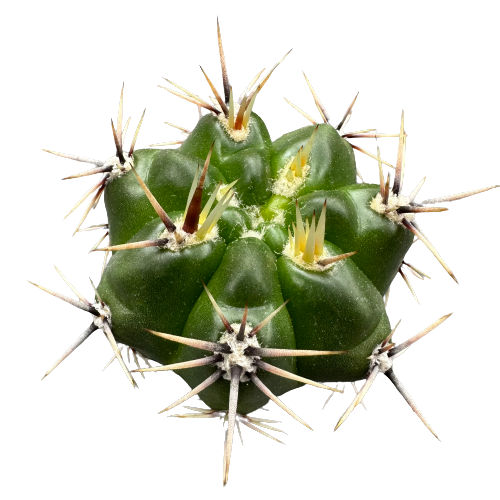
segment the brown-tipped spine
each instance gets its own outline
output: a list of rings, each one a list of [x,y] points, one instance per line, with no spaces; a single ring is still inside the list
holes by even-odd
[[[237,115],[235,120],[235,124],[234,126],[235,130],[241,130],[243,122],[244,114],[249,101],[247,96],[244,96],[243,100],[242,101]]]
[[[215,141],[214,141],[210,149],[197,185],[186,214],[183,227],[184,231],[191,234],[195,233],[198,229],[199,220],[201,211],[202,196],[203,192],[203,187],[208,169],[212,152],[214,147]]]
[[[164,224],[166,228],[169,232],[173,232],[177,229],[175,225],[164,210],[146,185],[133,166],[131,168],[139,183],[144,192],[152,206]]]
[[[248,313],[248,303],[246,303],[244,312],[237,338],[238,341],[243,341],[245,336],[245,332],[247,319]]]
[[[218,42],[220,58],[222,74],[223,83],[225,99],[225,103],[229,105],[230,86],[224,53],[218,18],[217,17],[217,22]]]
[[[114,140],[116,148],[116,155],[119,159],[121,164],[125,164],[125,159],[123,155],[123,150],[116,132],[113,121],[111,118],[111,123],[113,135]]]

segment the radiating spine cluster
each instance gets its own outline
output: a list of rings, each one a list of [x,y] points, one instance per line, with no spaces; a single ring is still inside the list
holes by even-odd
[[[64,218],[66,218],[84,202],[91,194],[95,193],[85,210],[73,235],[80,231],[83,223],[92,209],[95,209],[100,200],[106,186],[114,179],[128,172],[133,166],[133,155],[138,136],[146,110],[144,110],[135,132],[128,154],[124,150],[124,140],[130,121],[130,117],[123,127],[123,94],[124,86],[122,86],[119,103],[118,115],[116,129],[111,118],[111,124],[114,142],[116,149],[116,155],[105,161],[95,160],[80,156],[56,152],[48,150],[43,150],[49,153],[76,161],[87,163],[94,164],[95,168],[64,178],[63,180],[78,178],[102,173],[103,175],[100,181],[89,189],[79,200]]]
[[[335,430],[344,422],[356,406],[360,404],[379,373],[385,374],[404,398],[408,404],[434,436],[439,440],[439,438],[418,408],[409,394],[396,376],[393,369],[393,361],[407,350],[410,346],[436,328],[452,315],[451,313],[442,317],[423,330],[406,341],[398,345],[392,342],[392,338],[400,322],[395,327],[381,344],[375,347],[370,358],[370,366],[365,383],[349,407],[340,418],[336,425]]]
[[[255,89],[253,88],[264,70],[262,70],[256,75],[245,89],[238,100],[237,105],[234,101],[232,86],[230,85],[223,47],[219,24],[217,21],[219,50],[224,92],[224,100],[206,73],[200,65],[200,68],[214,95],[213,104],[208,103],[197,95],[191,92],[170,80],[165,78],[166,81],[181,91],[182,93],[173,90],[166,87],[160,86],[159,87],[187,101],[197,105],[199,109],[203,108],[213,113],[217,116],[223,116],[229,132],[234,131],[240,131],[248,129],[249,122],[254,104],[257,96],[274,71],[292,50],[287,52],[280,61],[278,61],[258,85]],[[247,135],[232,135],[233,139],[238,140],[243,140]],[[161,145],[169,145],[173,142],[161,143]]]
[[[335,392],[344,392],[337,389],[300,376],[274,366],[259,359],[263,357],[277,357],[331,355],[342,354],[346,351],[328,351],[264,348],[248,346],[244,351],[245,356],[249,357],[254,369],[246,373],[249,379],[269,398],[300,423],[312,430],[308,425],[276,396],[272,392],[255,373],[257,368],[279,376]],[[184,369],[209,365],[219,365],[224,356],[231,353],[231,349],[227,343],[215,342],[210,342],[172,335],[166,333],[147,330],[151,333],[165,339],[199,349],[213,352],[213,356],[171,365],[135,370],[139,372],[164,371]],[[223,484],[227,484],[234,431],[237,420],[238,395],[240,381],[245,374],[240,364],[231,364],[229,373],[230,385],[229,408],[227,413],[228,425],[224,448],[224,473]],[[256,326],[247,332],[247,322],[248,306],[245,307],[241,323],[237,332],[233,328],[206,286],[205,290],[227,333],[235,337],[236,342],[244,342],[246,338],[254,337],[265,326],[287,305],[284,303]],[[198,394],[221,378],[224,374],[224,370],[219,366],[213,374],[178,400],[163,409],[160,413],[168,411]],[[201,411],[205,414],[215,417],[210,410],[208,414]]]
[[[428,207],[424,205],[458,200],[496,188],[500,185],[491,186],[486,188],[478,189],[458,194],[431,199],[418,203],[415,200],[426,179],[425,176],[408,196],[401,195],[403,185],[406,147],[406,134],[404,128],[404,111],[401,116],[401,120],[397,158],[394,181],[391,188],[389,172],[384,183],[384,178],[379,150],[378,152],[380,192],[372,201],[370,206],[375,211],[386,216],[395,223],[401,224],[409,230],[428,248],[451,277],[458,283],[456,277],[434,246],[421,230],[415,219],[415,215],[419,213],[430,213],[446,211],[449,209],[442,207]],[[410,290],[414,293],[410,285]],[[405,282],[409,283],[405,278]],[[404,277],[404,274],[400,273]]]
[[[97,303],[92,303],[85,298],[65,277],[56,267],[57,272],[78,298],[78,301],[44,287],[31,282],[30,283],[49,294],[64,301],[77,308],[89,313],[93,316],[92,322],[88,328],[81,334],[52,366],[45,374],[42,380],[46,377],[87,339],[93,333],[98,329],[102,329],[113,350],[115,356],[133,387],[138,386],[125,364],[112,332],[111,323],[112,325],[111,313],[106,305],[100,297],[92,281],[91,282],[98,299]]]
[[[354,105],[360,92],[358,92],[349,106],[341,120],[335,128],[344,139],[361,138],[399,137],[399,134],[393,134],[379,133],[374,129],[368,129],[347,133],[343,133],[344,128],[350,120]],[[324,123],[330,125],[330,117],[328,113],[311,84],[305,73],[303,73],[304,77],[313,97],[316,106],[321,116]],[[374,159],[377,159],[388,166],[394,168],[391,164],[380,158],[380,154],[375,155],[356,145],[349,142],[350,146],[354,149]],[[293,107],[297,111],[314,125],[319,123],[307,113],[287,99],[284,100]],[[363,180],[358,170],[357,175]]]

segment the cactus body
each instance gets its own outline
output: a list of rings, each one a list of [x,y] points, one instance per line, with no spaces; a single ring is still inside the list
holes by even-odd
[[[214,144],[201,201],[206,202],[219,183],[227,184],[238,179],[234,187],[239,207],[228,207],[221,219],[218,238],[174,251],[163,247],[142,248],[117,251],[109,261],[98,289],[101,298],[111,309],[114,335],[117,341],[131,346],[145,356],[163,364],[179,363],[200,358],[199,350],[159,338],[145,329],[215,342],[222,336],[224,327],[202,288],[205,283],[231,324],[240,320],[246,303],[249,309],[248,324],[255,326],[289,298],[289,304],[258,334],[261,346],[284,349],[350,350],[363,345],[362,356],[351,356],[349,363],[338,362],[341,357],[325,356],[280,359],[275,365],[301,376],[323,382],[353,380],[353,373],[366,374],[367,358],[381,338],[391,331],[385,316],[382,297],[398,270],[413,238],[411,232],[372,210],[368,204],[378,191],[376,186],[356,183],[355,160],[350,146],[328,123],[319,127],[308,158],[309,172],[298,192],[273,213],[273,220],[261,222],[262,215],[279,195],[272,193],[273,183],[296,152],[310,141],[316,127],[307,127],[287,134],[271,144],[263,122],[253,114],[247,141],[235,142],[222,127],[217,117],[206,115],[179,150],[139,150],[133,165],[156,199],[175,221],[181,214],[174,211],[184,208],[197,166],[203,162]],[[164,227],[131,171],[114,181],[107,188],[106,203],[112,245],[158,239]],[[289,243],[286,230],[295,219],[295,199],[303,217],[312,220],[313,211],[319,214],[326,199],[326,214],[324,255],[335,256],[358,250],[356,255],[325,270],[307,269],[282,252]],[[237,412],[246,414],[264,405],[268,400],[249,380],[240,389]],[[199,395],[213,410],[227,409],[230,382],[222,378]],[[214,371],[213,365],[178,371],[193,389]],[[262,379],[277,396],[297,387],[297,383],[266,374]],[[131,238],[127,238],[138,226],[142,226]]]
[[[443,316],[424,331],[396,347],[383,298],[398,272],[407,281],[402,265],[408,266],[419,278],[426,275],[403,260],[415,237],[421,239],[454,279],[454,275],[414,220],[418,213],[445,210],[426,206],[465,197],[491,188],[419,203],[415,201],[421,184],[408,197],[402,194],[406,137],[402,115],[399,137],[399,148],[393,186],[383,175],[383,161],[378,152],[379,184],[358,183],[354,151],[342,129],[352,110],[352,104],[338,127],[333,127],[315,92],[310,88],[325,123],[308,126],[288,133],[272,142],[264,121],[252,111],[255,99],[277,64],[255,89],[251,85],[236,103],[227,75],[219,32],[224,86],[223,98],[207,78],[215,96],[211,104],[183,89],[182,97],[208,110],[178,149],[134,149],[138,129],[128,153],[123,149],[122,100],[116,127],[113,131],[117,155],[104,162],[89,160],[96,168],[82,174],[101,173],[104,177],[87,195],[94,193],[79,226],[104,193],[110,245],[94,249],[112,254],[91,303],[77,293],[78,302],[42,288],[92,315],[92,323],[47,374],[96,330],[102,328],[131,384],[136,384],[120,353],[117,342],[130,347],[134,353],[165,366],[141,371],[175,370],[189,385],[192,391],[165,409],[169,410],[197,394],[209,408],[201,411],[205,416],[227,415],[228,427],[225,449],[224,484],[227,480],[234,427],[239,421],[254,427],[263,423],[247,416],[272,400],[304,425],[308,426],[277,397],[306,383],[334,391],[322,383],[351,382],[366,379],[366,384],[338,423],[337,428],[361,400],[379,372],[387,375],[432,433],[432,429],[393,373],[393,360],[450,316]],[[79,157],[57,154],[81,161]]]

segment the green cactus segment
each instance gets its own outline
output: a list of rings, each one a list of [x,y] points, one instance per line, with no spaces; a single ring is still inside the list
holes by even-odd
[[[260,214],[265,221],[271,221],[277,216],[285,210],[289,206],[290,200],[289,198],[279,195],[272,195],[260,209]]]
[[[155,213],[133,173],[130,172],[108,183],[104,192],[104,198],[106,210],[108,217],[110,245],[122,244],[129,240],[144,225],[143,218],[137,216],[142,213],[146,215],[146,221],[158,217]],[[136,171],[141,178],[146,179],[154,159],[162,151],[155,149],[135,150],[134,157],[134,162]],[[135,222],[136,218],[140,219]]]
[[[342,261],[325,271],[308,270],[298,265],[286,256],[278,258],[278,271],[284,297],[290,300],[287,306],[293,325],[298,349],[327,350],[345,350],[352,349],[369,337],[377,326],[384,309],[383,300],[375,287],[350,259]],[[318,356],[298,359],[299,374],[307,378],[324,381],[335,381],[329,371],[331,361],[330,356]],[[330,243],[325,241],[325,249],[332,256],[340,255],[344,252]]]
[[[251,219],[245,210],[235,207],[228,207],[224,212],[218,222],[219,234],[227,243],[229,243],[241,237],[246,232],[250,230],[252,226]]]
[[[229,158],[237,152],[249,149],[269,149],[271,146],[271,141],[269,133],[264,123],[260,117],[252,112],[249,124],[249,135],[244,141],[236,142],[231,138],[218,118],[212,114],[207,114],[200,119],[194,129],[179,149],[180,152],[185,153],[201,158],[206,158],[211,145],[215,140],[215,146],[212,155],[211,162],[214,166],[219,167]]]
[[[389,335],[391,329],[389,320],[385,311],[383,311],[380,321],[371,335],[360,344],[348,352],[344,354],[336,356],[330,356],[328,367],[329,379],[338,382],[354,382],[366,378],[370,363],[369,357],[376,346],[382,343],[385,338]],[[320,356],[317,361],[321,362]]]
[[[325,239],[340,247],[344,252],[357,251],[358,253],[351,258],[377,288],[381,294],[385,294],[392,281],[396,275],[406,253],[412,244],[413,236],[411,232],[370,208],[370,201],[379,193],[379,186],[367,184],[360,184],[329,191],[320,191],[298,198],[300,209],[303,217],[311,217],[314,210],[319,213],[326,198],[327,203]],[[295,203],[289,202],[285,218],[287,227],[295,220]]]
[[[134,152],[134,167],[138,174],[142,178],[157,200],[167,213],[180,210],[184,211],[190,188],[198,165],[202,168],[206,157],[199,159],[181,153],[177,150],[163,150],[147,149]],[[133,173],[128,173],[110,182],[105,191],[105,201],[109,224],[110,240],[111,245],[123,244],[128,241],[148,222],[156,218],[157,214],[151,205]],[[210,165],[206,177],[202,203],[204,204],[219,182],[226,183],[225,178],[216,167]]]
[[[286,244],[288,240],[288,234],[283,225],[275,224],[268,224],[264,223],[258,226],[257,230],[263,234],[262,239],[277,256],[281,255]]]
[[[272,184],[271,179],[269,149],[245,149],[234,154],[218,167],[228,181],[226,182],[238,181],[234,188],[241,203],[248,206],[257,205],[262,205],[271,195],[271,188]]]
[[[234,188],[240,201],[245,205],[261,205],[271,194],[270,153],[271,141],[268,131],[261,119],[253,113],[249,122],[249,135],[245,140],[238,142],[231,138],[218,118],[213,115],[206,115],[202,118],[178,151],[200,158],[205,158],[211,146],[215,142],[211,159],[211,163],[221,170],[228,183],[240,179]]]
[[[228,245],[223,260],[207,286],[223,313],[230,323],[241,323],[245,305],[248,302],[248,324],[255,327],[281,305],[284,301],[279,282],[275,256],[263,242],[255,238],[244,238]],[[193,309],[185,326],[183,336],[213,342],[219,341],[225,329],[218,315],[205,292],[200,297]],[[261,347],[295,349],[295,342],[293,328],[287,311],[284,307],[257,335]],[[237,413],[246,414],[252,412],[266,404],[268,399],[252,382],[241,382]],[[229,381],[220,379],[198,395],[210,408],[218,410],[228,410]],[[299,383],[259,370],[258,375],[274,394],[279,395],[298,387]],[[179,375],[193,388],[214,373],[214,366],[208,366],[177,371]],[[198,359],[208,354],[200,350],[181,345],[176,362]],[[272,364],[296,374],[296,362],[294,357],[272,358]]]
[[[304,181],[290,197],[294,198],[319,190],[330,190],[356,183],[356,168],[354,155],[351,146],[343,139],[333,127],[326,125],[319,125],[315,136],[307,163],[309,170],[304,175]],[[308,126],[293,132],[285,134],[273,143],[271,151],[271,173],[275,180],[283,176],[282,170],[295,157],[302,146],[306,147],[315,130],[316,126]],[[272,188],[275,192],[265,203],[261,209],[261,215],[265,221],[271,221],[287,207],[290,201],[289,194],[278,192],[277,184]]]
[[[144,328],[177,335],[181,334],[190,311],[203,290],[202,280],[208,281],[216,270],[224,254],[225,244],[221,238],[190,246],[175,252],[159,247],[117,251],[108,263],[98,288],[99,293],[112,312],[112,325],[113,333],[117,341],[133,347],[149,358],[163,364],[172,363],[178,345],[146,332]],[[149,222],[130,240],[131,242],[157,239],[165,229],[163,224],[158,218]]]
[[[343,139],[333,127],[327,124],[321,124],[318,128],[312,147],[308,162],[310,169],[304,182],[295,196],[300,196],[321,189],[332,189],[356,183],[356,166],[352,148],[348,142]],[[299,149],[307,144],[316,127],[311,125],[283,135],[272,144],[271,154],[271,169],[273,177],[277,178],[283,168],[297,153]]]

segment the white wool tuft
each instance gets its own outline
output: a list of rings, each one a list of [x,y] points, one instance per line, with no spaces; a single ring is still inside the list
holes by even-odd
[[[382,346],[381,344],[378,344],[372,352],[372,355],[369,357],[370,361],[370,372],[375,366],[379,366],[380,372],[384,373],[393,367],[393,362],[386,352],[379,354],[378,353]]]
[[[195,245],[218,238],[218,228],[217,223],[208,234],[207,233],[203,239],[199,239],[193,232],[193,234],[185,232],[182,228],[184,221],[183,217],[181,217],[173,222],[177,228],[175,233],[182,238],[182,242],[180,244],[177,240],[174,233],[170,232],[166,229],[159,235],[158,239],[168,238],[167,244],[159,248],[163,248],[175,252],[179,251],[186,247]]]
[[[250,379],[245,373],[256,373],[257,367],[253,364],[255,360],[261,359],[257,356],[248,356],[243,354],[248,346],[259,348],[260,346],[256,335],[249,338],[248,334],[252,328],[250,323],[246,323],[244,341],[237,341],[237,333],[240,329],[241,323],[230,324],[235,333],[224,332],[218,343],[229,345],[232,352],[229,354],[222,353],[223,360],[217,363],[218,368],[224,370],[223,378],[227,380],[231,380],[231,367],[237,365],[242,367],[240,381],[245,382]]]
[[[291,157],[285,164],[285,166],[280,170],[278,178],[273,185],[272,190],[274,194],[283,196],[289,198],[293,198],[299,189],[305,182],[310,169],[310,165],[305,165],[302,169],[303,174],[301,178],[294,175],[293,179],[294,180],[290,181],[285,177],[289,169],[290,165],[293,161],[295,157]]]
[[[102,329],[104,320],[106,319],[109,325],[111,326],[111,312],[108,306],[106,305],[102,306],[100,302],[91,305],[99,312],[100,316],[99,317],[95,317],[93,321],[95,326],[100,329]]]
[[[415,214],[407,213],[403,214],[399,214],[395,211],[402,206],[406,206],[410,204],[410,198],[401,194],[396,196],[391,190],[387,204],[384,204],[381,194],[377,193],[376,197],[370,202],[370,207],[375,211],[385,216],[394,223],[402,224],[403,219],[405,219],[412,222],[415,218]]]

